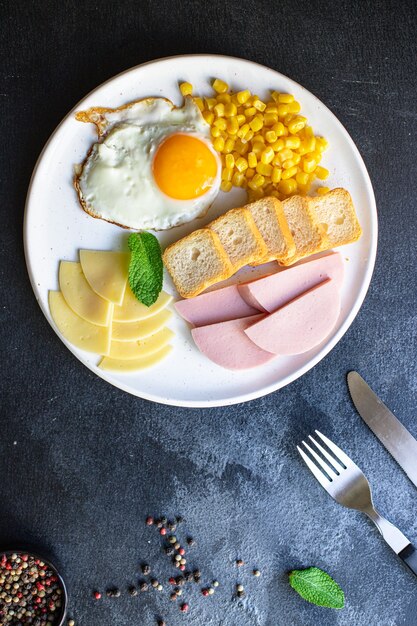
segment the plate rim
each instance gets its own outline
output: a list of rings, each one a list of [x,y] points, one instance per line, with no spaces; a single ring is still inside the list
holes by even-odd
[[[343,337],[357,316],[367,294],[375,266],[378,241],[378,220],[375,194],[367,168],[360,152],[346,128],[333,112],[311,91],[281,72],[263,64],[244,58],[220,54],[195,53],[195,54],[173,55],[150,60],[122,71],[107,79],[92,89],[72,107],[55,128],[44,145],[36,161],[31,175],[25,200],[23,224],[23,242],[25,262],[33,292],[39,306],[47,321],[57,336],[77,359],[94,374],[111,385],[138,398],[165,405],[186,408],[210,408],[236,405],[264,397],[287,386],[305,374],[326,357]],[[63,125],[93,93],[120,77],[152,64],[168,61],[190,59],[195,57],[205,58],[208,62],[212,59],[229,61],[231,60],[266,69],[282,77],[290,83],[307,92],[336,121],[360,164],[371,206],[370,219],[370,244],[366,269],[359,292],[354,304],[343,323],[333,337],[326,342],[315,356],[294,372],[276,383],[271,384],[258,390],[225,399],[197,400],[181,400],[162,397],[145,391],[137,392],[127,385],[112,378],[111,373],[96,371],[97,367],[85,362],[77,353],[75,349],[61,334],[55,325],[39,295],[29,257],[28,242],[29,238],[28,227],[28,217],[31,192],[37,173],[44,156]]]

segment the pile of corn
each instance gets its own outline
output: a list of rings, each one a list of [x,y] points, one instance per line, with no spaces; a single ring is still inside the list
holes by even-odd
[[[221,155],[222,165],[222,176],[221,189],[226,192],[231,190],[233,186],[245,188],[251,201],[269,195],[282,199],[294,194],[306,195],[315,179],[325,180],[329,174],[327,169],[319,165],[322,155],[328,144],[325,138],[316,136],[304,117],[299,115],[301,107],[292,94],[272,92],[271,99],[265,102],[248,90],[231,93],[228,84],[219,79],[215,79],[212,86],[214,91],[213,97],[204,98],[194,97],[196,103],[210,127],[214,149]],[[180,84],[180,90],[183,96],[193,95],[193,86],[187,82]],[[316,191],[321,195],[329,191],[328,187],[319,187]]]

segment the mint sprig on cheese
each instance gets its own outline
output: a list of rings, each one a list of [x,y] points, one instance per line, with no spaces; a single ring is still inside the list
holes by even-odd
[[[155,303],[162,289],[163,279],[163,268],[161,247],[156,237],[150,233],[146,232],[133,233],[129,236],[128,245],[131,252],[131,256],[128,273],[129,284],[133,293],[138,300],[148,307]]]
[[[339,609],[344,608],[344,592],[336,582],[324,571],[316,567],[312,567],[302,570],[294,570],[289,573],[289,582],[292,588],[304,599],[309,602],[318,606]]]

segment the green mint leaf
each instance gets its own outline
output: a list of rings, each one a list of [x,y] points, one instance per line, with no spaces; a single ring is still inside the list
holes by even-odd
[[[155,303],[162,289],[163,279],[163,267],[161,247],[157,239],[153,234],[146,232],[133,233],[129,236],[128,245],[131,252],[131,256],[128,273],[129,284],[133,293],[138,300],[148,307]]]
[[[320,569],[315,567],[311,567],[303,570],[294,570],[289,573],[289,582],[292,588],[305,600],[316,605],[331,608],[340,609],[344,607],[344,592],[340,587],[327,573]]]

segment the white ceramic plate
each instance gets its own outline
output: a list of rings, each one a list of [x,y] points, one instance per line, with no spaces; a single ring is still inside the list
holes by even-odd
[[[192,55],[167,58],[144,64],[122,73],[94,90],[69,113],[50,138],[36,165],[29,189],[25,214],[24,237],[27,266],[34,291],[43,312],[51,325],[71,352],[97,375],[123,390],[146,399],[172,405],[196,407],[222,406],[254,399],[279,389],[302,375],[322,359],[342,337],[354,319],[362,303],[369,285],[375,261],[377,238],[377,219],[374,195],[369,177],[361,157],[350,136],[334,115],[312,94],[295,82],[275,71],[245,60],[221,56]],[[48,290],[58,288],[58,265],[60,260],[78,260],[79,248],[104,249],[125,249],[128,232],[116,226],[90,217],[80,207],[72,183],[74,165],[82,162],[88,149],[96,139],[95,127],[75,121],[74,112],[93,106],[117,107],[124,103],[147,96],[165,96],[179,105],[182,101],[177,82],[187,80],[193,84],[196,94],[211,94],[210,82],[213,77],[223,78],[234,90],[249,88],[261,97],[266,97],[270,89],[293,93],[302,106],[302,112],[308,119],[317,134],[322,134],[331,142],[322,164],[332,172],[325,185],[345,187],[351,192],[364,234],[358,242],[340,249],[345,260],[345,278],[342,295],[342,311],[335,329],[324,343],[305,354],[288,358],[279,358],[255,370],[233,372],[218,367],[201,354],[194,345],[187,325],[175,315],[170,327],[175,331],[174,349],[168,358],[156,367],[141,373],[123,375],[104,372],[97,368],[99,357],[73,347],[60,334],[51,318],[48,305]],[[198,227],[228,209],[242,204],[245,198],[243,190],[234,190],[227,194],[221,193],[205,219],[198,221]],[[163,246],[195,229],[196,222],[158,235]],[[167,292],[176,293],[167,275],[164,285]]]

